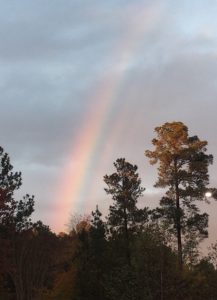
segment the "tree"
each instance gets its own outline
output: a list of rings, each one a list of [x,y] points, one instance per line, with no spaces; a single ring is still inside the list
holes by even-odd
[[[0,222],[1,230],[3,226],[6,226],[13,221],[13,218],[17,207],[16,202],[14,199],[14,194],[15,190],[19,189],[22,183],[21,174],[20,172],[13,172],[13,166],[11,165],[9,155],[5,153],[2,147],[0,147]]]
[[[5,275],[9,275],[13,281],[13,279],[11,276],[12,272],[15,272],[15,263],[16,258],[15,254],[16,252],[15,241],[31,228],[32,224],[31,219],[31,215],[34,210],[34,196],[25,195],[22,200],[16,200],[14,195],[15,191],[19,189],[22,183],[21,172],[13,172],[13,167],[10,162],[10,158],[8,154],[4,152],[3,148],[0,146],[0,240],[1,244],[0,253],[0,262],[1,272]]]
[[[92,214],[91,223],[90,221],[88,230],[83,229],[83,230],[77,233],[79,241],[79,255],[77,261],[77,274],[76,279],[77,295],[76,299],[89,300],[106,299],[105,292],[105,276],[108,270],[106,256],[106,250],[107,242],[105,236],[105,225],[101,218],[102,215],[97,206],[95,211]]]
[[[21,172],[13,172],[13,166],[11,165],[9,155],[5,153],[2,147],[0,147],[0,233],[8,236],[8,230],[21,231],[31,226],[31,221],[30,217],[34,210],[34,197],[27,194],[24,196],[22,200],[16,200],[14,197],[14,192],[20,188],[22,184]]]
[[[129,246],[130,234],[136,230],[137,226],[146,220],[147,216],[147,209],[138,209],[136,205],[137,204],[137,200],[143,193],[144,189],[141,185],[141,180],[137,172],[137,166],[129,163],[123,158],[121,158],[116,160],[115,164],[116,172],[110,175],[105,175],[104,180],[108,187],[104,190],[108,193],[106,194],[111,194],[114,201],[114,204],[110,206],[109,210],[108,223],[111,229],[111,233],[115,233],[123,235],[125,242],[126,253],[128,264],[130,264],[130,251]]]
[[[181,268],[183,261],[182,236],[190,230],[196,236],[200,239],[207,236],[208,214],[199,214],[199,210],[195,203],[198,200],[205,200],[205,193],[208,189],[207,186],[209,183],[208,166],[212,163],[213,159],[212,155],[207,155],[206,152],[207,141],[202,141],[196,136],[188,137],[188,127],[181,122],[171,122],[155,128],[157,136],[152,142],[155,148],[154,151],[147,150],[145,153],[150,160],[151,165],[159,163],[158,174],[158,180],[154,187],[167,188],[166,195],[160,202],[161,208],[157,210],[158,215],[163,217],[165,221],[170,223],[176,235],[177,240],[179,264]]]
[[[97,204],[96,209],[96,210],[92,212],[92,216],[91,223],[90,232],[91,246],[93,250],[93,255],[94,253],[95,258],[99,264],[99,268],[102,263],[103,262],[101,262],[103,254],[103,253],[105,249],[106,237],[106,229],[105,224],[101,218],[102,217],[102,213],[99,210]]]
[[[30,229],[22,231],[15,235],[12,242],[13,250],[13,255],[11,258],[10,276],[14,284],[16,292],[16,296],[18,300],[28,299],[28,300],[41,298],[43,291],[51,285],[54,277],[55,268],[61,258],[62,250],[60,242],[54,233],[50,231],[49,227],[44,225],[40,220],[36,223],[34,223]]]

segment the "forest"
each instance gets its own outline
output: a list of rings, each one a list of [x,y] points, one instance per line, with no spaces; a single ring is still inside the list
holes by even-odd
[[[102,181],[105,187],[105,193],[113,200],[106,215],[102,215],[99,204],[89,215],[72,214],[69,221],[68,232],[55,233],[41,221],[33,222],[32,217],[35,201],[34,196],[27,194],[19,201],[16,197],[16,191],[22,186],[22,174],[13,169],[9,156],[1,146],[0,151],[0,300],[167,300],[217,300],[217,242],[210,245],[206,253],[200,253],[200,243],[208,238],[208,213],[200,211],[200,203],[208,203],[217,199],[217,188],[209,186],[209,167],[213,162],[213,156],[207,153],[207,141],[201,139],[197,136],[189,136],[187,127],[183,122],[173,121],[155,128],[155,136],[152,141],[152,149],[144,150],[144,154],[158,171],[155,186],[164,190],[164,194],[156,208],[138,205],[145,192],[145,187],[141,181],[137,166],[123,158],[117,158],[113,165],[114,173],[105,175]]]

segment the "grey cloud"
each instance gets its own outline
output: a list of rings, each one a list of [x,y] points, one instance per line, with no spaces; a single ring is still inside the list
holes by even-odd
[[[154,128],[168,121],[183,121],[189,128],[189,134],[193,135],[197,135],[202,139],[208,140],[209,143],[208,152],[217,157],[217,143],[214,137],[215,133],[216,113],[215,107],[217,90],[216,80],[217,74],[216,58],[212,55],[203,55],[184,55],[178,56],[167,64],[160,65],[157,67],[148,69],[140,67],[131,72],[127,80],[122,85],[122,89],[119,93],[118,101],[120,105],[116,106],[115,115],[113,125],[101,148],[106,151],[109,141],[108,135],[114,135],[114,131],[119,127],[119,133],[113,141],[113,154],[109,161],[103,162],[101,167],[104,172],[109,169],[115,159],[123,156],[138,165],[144,181],[144,186],[149,186],[154,183],[153,178],[156,177],[156,172],[153,167],[150,167],[147,160],[144,156],[144,150],[152,148],[151,141],[154,136]],[[215,168],[210,168],[211,182],[215,185]],[[101,152],[102,158],[105,153]],[[101,178],[104,176],[102,170]]]
[[[132,45],[132,54],[127,47],[120,47],[122,41],[132,42],[127,40],[129,28],[133,30],[134,18],[141,7],[149,6],[154,1],[138,1],[134,2],[121,0],[103,1],[98,0],[78,1],[32,1],[6,2],[0,13],[1,18],[0,35],[3,41],[0,46],[0,87],[1,91],[0,128],[1,144],[12,157],[15,167],[23,172],[24,182],[23,190],[37,194],[37,209],[43,217],[49,219],[52,214],[55,187],[63,173],[62,169],[69,160],[71,148],[75,146],[75,138],[80,132],[81,126],[89,120],[84,119],[93,100],[92,95],[111,74],[118,75],[117,90],[111,96],[115,98],[113,106],[106,117],[104,133],[100,140],[90,172],[85,194],[93,208],[97,200],[101,204],[105,196],[103,189],[102,176],[111,170],[113,161],[122,156],[138,165],[144,186],[148,188],[153,185],[156,172],[148,163],[144,156],[144,150],[150,148],[154,127],[167,121],[180,120],[187,124],[191,133],[208,140],[210,144],[209,150],[217,157],[215,135],[216,114],[217,66],[215,49],[216,45],[215,35],[207,37],[193,32],[193,36],[186,34],[185,29],[180,28],[180,19],[183,22],[186,9],[178,5],[178,13],[174,8],[178,1],[165,1],[164,8],[151,28]],[[132,55],[132,65],[126,65],[126,70],[121,69],[122,59],[126,53]],[[90,186],[95,186],[96,195],[89,195]],[[215,177],[215,167],[210,172]],[[155,196],[146,195],[151,199],[156,200]]]
[[[53,1],[51,6],[49,2],[40,1],[34,2],[23,1],[14,7],[3,7],[2,13],[9,15],[7,18],[2,17],[2,25],[0,29],[0,35],[4,41],[0,46],[0,59],[11,61],[46,60],[55,60],[64,61],[65,56],[72,56],[89,55],[92,47],[94,52],[95,46],[100,47],[100,42],[108,47],[114,39],[116,34],[120,35],[120,30],[124,30],[124,22],[128,21],[124,17],[124,12],[125,8],[118,10],[118,1],[114,4],[103,4],[99,1],[91,1],[77,3],[76,1],[69,2],[61,1],[61,6],[59,1]]]

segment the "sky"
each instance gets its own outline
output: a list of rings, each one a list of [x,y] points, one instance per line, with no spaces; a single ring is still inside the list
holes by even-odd
[[[198,135],[200,139],[208,141],[208,152],[214,156],[214,164],[209,168],[211,186],[217,186],[217,142],[216,138],[217,90],[217,2],[213,0],[202,1],[154,0],[108,0],[39,0],[35,1],[23,0],[1,1],[0,20],[0,92],[0,144],[10,156],[14,169],[22,172],[23,185],[16,197],[27,193],[35,195],[35,207],[34,220],[40,219],[56,232],[65,231],[71,215],[78,213],[90,213],[98,203],[100,210],[106,215],[111,199],[105,194],[103,176],[114,172],[113,163],[117,158],[124,157],[130,162],[137,165],[145,191],[144,195],[139,201],[139,205],[153,207],[158,204],[162,192],[152,187],[157,177],[156,166],[150,166],[148,160],[144,155],[144,151],[151,148],[151,141],[154,136],[154,128],[167,122],[181,121],[188,126],[190,135]],[[215,241],[217,229],[217,203],[211,201],[210,206],[200,206],[210,214],[210,239]]]

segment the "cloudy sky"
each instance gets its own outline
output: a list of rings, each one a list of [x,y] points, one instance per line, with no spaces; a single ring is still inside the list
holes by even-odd
[[[110,202],[104,191],[103,175],[113,172],[113,162],[120,157],[124,157],[133,164],[137,164],[146,192],[140,202],[141,206],[147,205],[156,206],[160,197],[159,191],[153,188],[157,173],[155,167],[151,167],[144,155],[144,150],[150,149],[155,127],[169,121],[182,121],[189,127],[189,133],[209,141],[208,152],[217,157],[216,121],[217,107],[217,2],[213,0],[202,1],[150,0],[108,0],[56,0],[18,1],[1,1],[0,20],[0,92],[0,129],[1,145],[10,156],[15,169],[23,172],[23,186],[18,196],[27,192],[35,195],[36,204],[35,219],[41,219],[55,231],[64,230],[70,214],[90,212],[98,202],[101,210],[105,212]],[[205,208],[210,214],[210,232],[212,239],[217,229],[216,219],[217,203]],[[214,164],[210,169],[211,184],[217,187],[217,163],[214,159]]]

